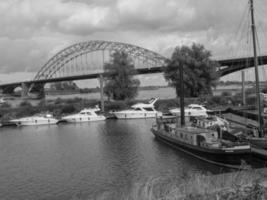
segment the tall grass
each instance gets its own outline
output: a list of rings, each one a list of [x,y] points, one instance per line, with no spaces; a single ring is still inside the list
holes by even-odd
[[[195,174],[188,176],[183,179],[178,180],[170,176],[152,178],[147,180],[144,184],[140,184],[135,186],[132,191],[126,199],[129,200],[242,200],[260,200],[267,199],[267,180],[266,178],[267,174],[267,170],[260,171],[254,170],[245,170],[232,173],[228,173],[217,175],[208,176],[201,174]]]

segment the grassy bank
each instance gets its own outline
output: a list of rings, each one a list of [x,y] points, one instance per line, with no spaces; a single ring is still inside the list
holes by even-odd
[[[125,189],[121,188],[121,191],[104,191],[89,199],[104,200],[108,200],[112,199],[121,200],[263,200],[267,199],[267,168],[257,170],[252,170],[252,169],[216,175],[206,175],[199,173],[190,174],[184,169],[180,169],[185,172],[175,176],[170,172],[157,177],[152,177],[142,181],[133,184],[131,188]],[[86,196],[83,198],[78,195],[73,197],[72,200],[87,200]]]
[[[131,194],[123,199],[132,200],[169,200],[242,200],[260,200],[267,199],[267,169],[254,170],[250,169],[250,170],[241,171],[217,175],[213,175],[193,174],[194,175],[187,174],[183,177],[175,177],[166,175],[163,177],[152,178],[143,184],[136,185]]]

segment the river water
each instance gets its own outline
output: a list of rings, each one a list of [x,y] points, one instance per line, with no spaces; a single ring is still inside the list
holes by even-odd
[[[154,121],[153,119],[139,119],[135,120],[110,120],[99,122],[92,122],[77,124],[63,124],[48,126],[37,126],[14,128],[0,128],[0,199],[25,199],[29,200],[34,199],[105,199],[120,199],[121,194],[128,195],[135,188],[154,177],[161,177],[167,174],[177,177],[177,181],[182,181],[181,177],[185,174],[204,173],[217,173],[222,172],[220,168],[192,158],[191,157],[156,140],[150,130],[151,126]]]

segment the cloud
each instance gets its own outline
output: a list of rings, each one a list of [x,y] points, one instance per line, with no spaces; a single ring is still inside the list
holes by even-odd
[[[159,0],[155,1],[151,0],[137,0],[133,1],[129,0],[119,0],[117,4],[118,15],[120,19],[120,24],[123,28],[130,29],[146,29],[151,31],[156,30],[165,30],[165,31],[169,30],[176,29],[176,27],[182,26],[190,21],[194,15],[194,9],[193,9],[180,1],[170,0],[167,1],[163,0]]]
[[[194,42],[203,44],[207,49],[211,50],[215,58],[232,57],[242,54],[248,47],[244,45],[246,42],[248,26],[245,26],[243,22],[249,20],[248,11],[246,14],[247,1],[231,0],[197,0],[86,0],[0,0],[0,73],[15,72],[37,72],[39,68],[60,50],[72,44],[79,42],[93,40],[106,40],[130,43],[153,50],[166,56],[170,56],[175,46],[180,45],[190,45]],[[256,19],[259,25],[259,31],[267,31],[267,18],[266,14],[267,6],[267,2],[260,0],[255,2]],[[267,52],[265,45],[262,46],[262,52]],[[259,37],[264,38],[265,34],[259,33]]]
[[[108,28],[109,28],[109,24],[108,24],[106,19],[108,14],[111,11],[107,8],[96,8],[98,7],[93,8],[75,7],[77,8],[74,8],[79,10],[79,12],[75,12],[71,15],[65,19],[59,22],[58,27],[62,32],[67,33],[82,35],[84,35],[88,34],[92,32],[104,30]]]

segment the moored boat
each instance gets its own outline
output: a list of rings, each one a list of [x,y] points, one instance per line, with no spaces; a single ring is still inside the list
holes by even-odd
[[[193,156],[211,163],[223,166],[237,168],[244,162],[250,162],[251,149],[249,143],[232,142],[225,140],[220,139],[217,131],[213,130],[189,126],[179,127],[173,118],[166,118],[157,118],[157,122],[153,126],[151,130],[156,137],[162,141],[182,150],[183,151],[192,155]]]
[[[87,122],[90,121],[102,121],[106,119],[107,118],[103,115],[98,113],[100,110],[99,106],[94,108],[87,108],[80,111],[79,113],[62,117],[62,120],[73,123]]]
[[[156,98],[154,98],[150,100],[148,104],[144,103],[140,103],[132,105],[131,108],[131,109],[119,111],[114,111],[110,113],[114,114],[118,119],[128,119],[147,118],[153,118],[158,116],[158,117],[162,116],[162,112],[157,111],[154,107],[155,102],[159,99]]]
[[[24,126],[41,125],[50,125],[55,124],[59,121],[57,119],[52,116],[52,114],[39,114],[37,115],[32,116],[28,117],[25,117],[17,119],[10,120],[11,123],[14,123],[19,126]]]
[[[185,115],[186,116],[190,117],[190,116],[194,117],[201,116],[207,117],[208,116],[207,112],[210,110],[207,110],[204,106],[197,104],[190,104],[189,106],[184,109]],[[171,114],[178,116],[180,116],[181,115],[180,110],[180,108],[174,108],[169,110]]]
[[[6,103],[6,99],[5,101],[4,98],[0,98],[0,104],[2,104]]]

